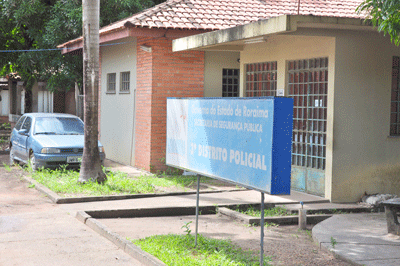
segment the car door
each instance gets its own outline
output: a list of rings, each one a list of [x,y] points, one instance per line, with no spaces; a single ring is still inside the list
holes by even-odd
[[[19,141],[21,149],[21,159],[25,161],[28,161],[29,157],[29,150],[28,143],[28,139],[31,135],[30,131],[31,131],[32,122],[32,118],[31,117],[27,117],[24,122],[21,128],[21,130],[26,130],[26,135],[22,135],[18,134],[19,136]]]
[[[22,116],[18,121],[12,132],[12,134],[10,140],[12,148],[13,155],[16,159],[20,159],[21,158],[21,154],[22,148],[20,144],[20,136],[18,133],[18,132],[21,128],[26,118],[26,116]]]

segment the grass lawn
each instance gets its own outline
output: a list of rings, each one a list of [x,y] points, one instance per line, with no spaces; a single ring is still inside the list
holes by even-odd
[[[196,183],[197,177],[193,176],[167,176],[163,175],[162,177],[150,176],[129,177],[127,174],[120,172],[107,171],[107,181],[103,184],[98,184],[95,182],[88,182],[84,184],[78,183],[79,173],[78,171],[62,168],[53,170],[47,169],[43,169],[31,173],[32,178],[62,196],[72,196],[76,195],[85,196],[116,195],[131,194],[154,193],[157,191],[157,187],[163,187],[168,188],[175,187],[181,191],[185,191],[187,187],[189,187]],[[202,182],[206,181],[208,180],[202,177]]]
[[[228,240],[214,239],[198,235],[198,244],[196,248],[194,246],[195,239],[194,235],[180,235],[171,234],[167,235],[157,235],[137,240],[131,240],[134,244],[138,246],[143,250],[151,254],[170,266],[210,265],[208,266],[221,265],[243,266],[254,265],[259,265],[259,254],[249,251],[245,251],[237,247]],[[269,265],[271,258],[269,257],[264,257],[264,265]]]

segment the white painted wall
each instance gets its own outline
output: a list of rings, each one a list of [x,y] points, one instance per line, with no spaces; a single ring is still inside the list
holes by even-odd
[[[1,116],[8,116],[9,114],[9,90],[2,90],[1,93],[1,99],[0,104]]]
[[[237,61],[240,59],[240,52],[208,51],[205,51],[205,59],[204,82],[204,97],[222,97],[222,76],[224,68],[229,69],[239,69],[241,64]]]
[[[118,43],[125,42],[127,43],[101,47],[101,86],[100,103],[101,107],[100,114],[100,140],[105,148],[107,158],[127,165],[134,165],[134,118],[136,79],[136,39],[132,38],[128,38],[123,40],[119,40]],[[120,83],[120,73],[130,71],[130,93],[119,93]],[[116,73],[116,93],[112,94],[106,93],[107,83],[107,73]]]
[[[38,112],[51,113],[53,112],[53,93],[47,90],[39,90],[38,93]]]

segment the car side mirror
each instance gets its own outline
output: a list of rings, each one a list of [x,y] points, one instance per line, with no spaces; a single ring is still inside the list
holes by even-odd
[[[28,134],[28,130],[26,129],[22,129],[18,131],[18,134],[21,135],[27,136]]]

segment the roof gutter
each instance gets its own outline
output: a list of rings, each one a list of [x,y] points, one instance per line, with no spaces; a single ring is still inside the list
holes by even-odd
[[[296,31],[300,27],[319,27],[326,28],[349,29],[367,29],[371,30],[372,28],[369,24],[365,24],[363,20],[358,18],[350,18],[328,17],[314,16],[310,15],[306,16],[302,15],[283,15],[281,16],[275,17],[227,29],[181,38],[177,39],[173,41],[172,49],[174,52],[190,50],[198,50],[240,42],[246,42],[250,43],[252,40],[261,38],[269,35],[282,34]]]

